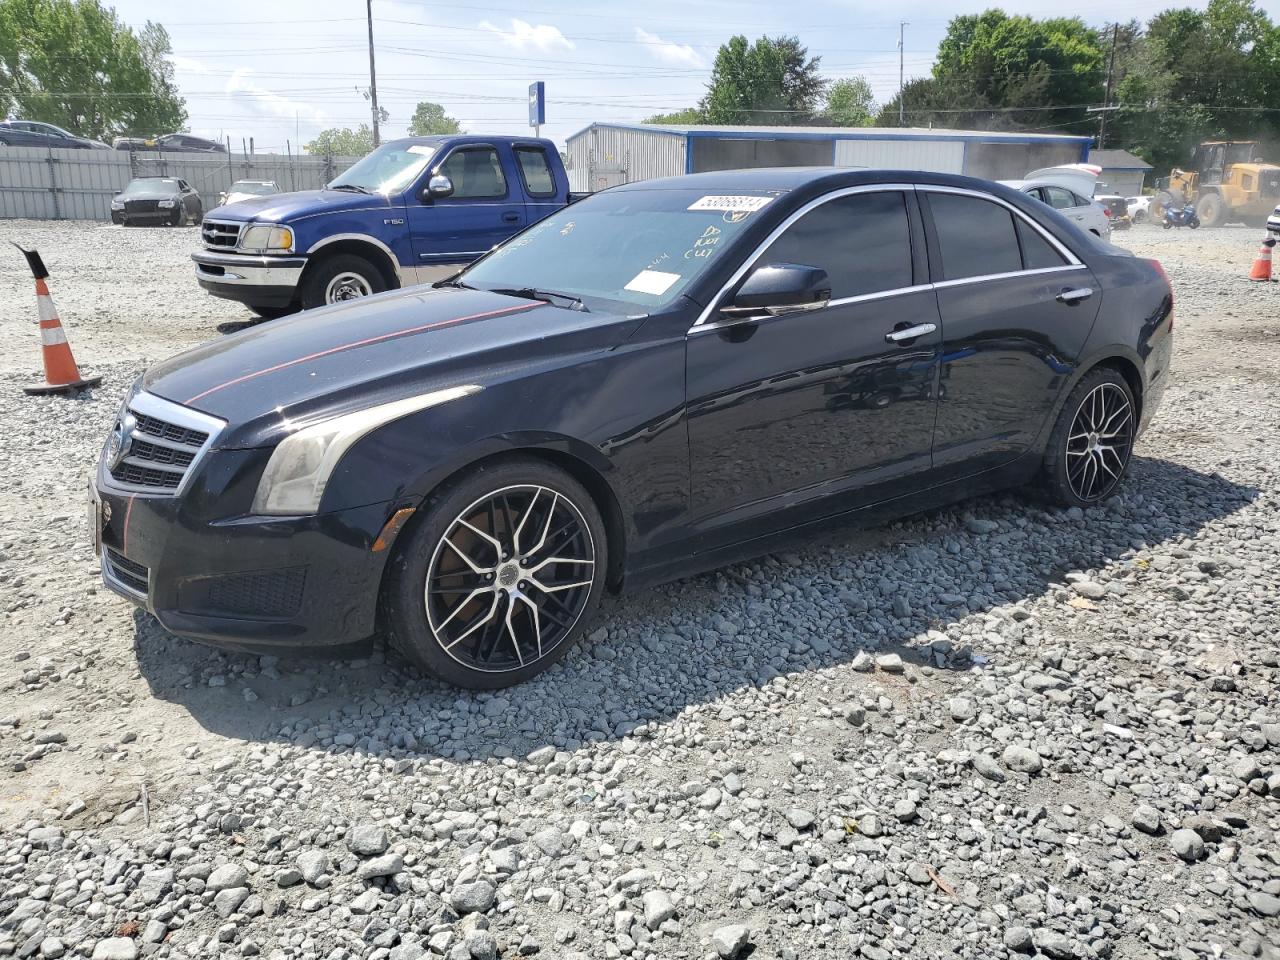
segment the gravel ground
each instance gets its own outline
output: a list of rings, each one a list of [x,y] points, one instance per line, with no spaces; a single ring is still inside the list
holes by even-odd
[[[30,279],[14,256],[0,258],[0,413],[0,955],[132,960],[141,956],[485,960],[535,954],[556,958],[851,957],[1280,957],[1280,469],[1280,287],[1245,282],[1257,231],[1135,229],[1117,240],[1164,263],[1176,285],[1176,377],[1120,497],[1092,513],[1047,511],[1016,495],[992,497],[863,533],[836,532],[805,547],[607,604],[588,639],[547,675],[506,693],[471,695],[421,678],[377,645],[360,659],[281,659],[220,653],[173,637],[98,586],[82,518],[84,482],[125,386],[146,363],[244,323],[246,312],[200,294],[189,272],[194,231],[6,221],[0,235],[40,246],[78,360],[107,377],[103,388],[77,400],[23,397],[38,357]]]

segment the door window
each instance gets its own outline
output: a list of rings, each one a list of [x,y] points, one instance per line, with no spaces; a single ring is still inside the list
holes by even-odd
[[[497,152],[493,147],[457,149],[443,163],[440,172],[451,180],[454,186],[453,199],[500,198],[507,194],[507,187]]]
[[[757,264],[790,263],[819,267],[826,270],[832,286],[832,300],[912,286],[912,262],[909,224],[903,192],[898,191],[853,194],[832,200],[810,211],[794,223],[770,245]]]
[[[1060,187],[1050,186],[1043,188],[1048,199],[1049,205],[1056,209],[1068,209],[1078,206],[1083,205],[1071,191]]]
[[[1024,268],[1029,270],[1056,267],[1066,265],[1066,261],[1058,251],[1036,230],[1019,218],[1014,218],[1022,252]]]
[[[1008,209],[993,202],[975,197],[943,193],[929,193],[928,198],[941,255],[943,278],[950,280],[1019,271],[1022,267],[1022,259],[1012,216]]]
[[[552,197],[556,191],[554,179],[544,148],[534,147],[515,147],[515,153],[527,193],[535,197]]]

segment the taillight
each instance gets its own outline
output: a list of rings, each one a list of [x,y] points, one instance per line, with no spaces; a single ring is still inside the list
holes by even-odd
[[[1147,262],[1152,265],[1158,274],[1165,282],[1169,292],[1169,324],[1171,330],[1173,325],[1173,292],[1171,283],[1168,275],[1159,260],[1153,259],[1148,259]]]

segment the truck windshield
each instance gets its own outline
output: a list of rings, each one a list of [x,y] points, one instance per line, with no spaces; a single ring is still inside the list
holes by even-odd
[[[385,145],[367,155],[328,184],[329,189],[347,188],[370,193],[389,194],[405,188],[412,184],[427,166],[437,151],[435,147],[421,144],[393,144]]]
[[[459,276],[463,284],[482,289],[533,289],[579,298],[592,308],[659,308],[673,301],[730,248],[738,234],[775,198],[770,195],[733,196],[688,189],[608,191],[585,199],[553,215],[513,238]]]

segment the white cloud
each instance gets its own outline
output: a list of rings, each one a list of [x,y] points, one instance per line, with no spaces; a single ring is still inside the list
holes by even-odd
[[[705,61],[701,54],[691,46],[665,41],[659,36],[637,27],[635,33],[637,41],[645,45],[650,52],[658,59],[670,63],[683,64],[696,67],[705,66]]]
[[[504,43],[518,50],[536,49],[545,52],[575,49],[575,45],[556,27],[545,24],[534,25],[522,20],[513,18],[510,30],[504,30],[486,20],[479,23],[480,27],[493,33]]]
[[[252,79],[253,70],[243,67],[234,71],[226,85],[226,92],[234,97],[234,102],[257,114],[292,119],[296,117],[301,120],[322,125],[327,119],[326,114],[303,101],[296,101],[262,86]]]
[[[176,71],[180,72],[206,75],[210,73],[209,67],[201,61],[186,57],[174,54],[168,54],[167,58]]]

